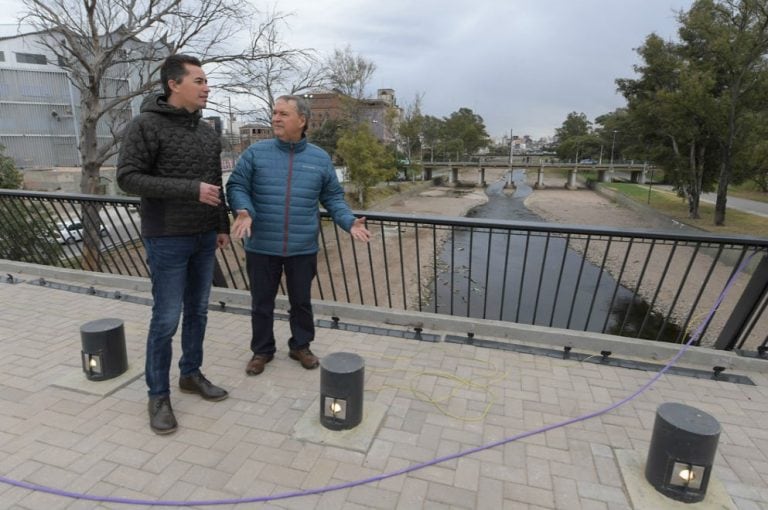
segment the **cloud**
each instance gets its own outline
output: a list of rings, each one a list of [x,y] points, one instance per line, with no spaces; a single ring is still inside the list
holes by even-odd
[[[584,112],[591,120],[624,104],[623,100],[616,92],[615,79],[632,76],[637,57],[635,50],[652,31],[671,39],[676,33],[675,12],[690,7],[692,0],[624,0],[613,2],[602,0],[425,0],[417,2],[402,0],[292,0],[275,5],[278,11],[293,12],[283,36],[291,46],[316,49],[325,56],[347,45],[377,65],[369,92],[372,96],[378,88],[394,88],[400,105],[411,102],[417,93],[424,93],[423,112],[440,117],[446,116],[462,107],[468,107],[484,118],[490,135],[499,137],[511,128],[518,134],[550,137],[571,111]],[[12,21],[11,15],[22,5],[19,0],[0,0],[0,23]],[[265,3],[253,1],[256,7],[267,10]]]

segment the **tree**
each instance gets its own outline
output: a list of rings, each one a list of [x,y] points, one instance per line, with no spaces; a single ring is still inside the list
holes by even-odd
[[[22,175],[15,166],[13,159],[3,154],[5,147],[0,144],[0,188],[5,189],[20,189],[23,184],[23,177]]]
[[[591,131],[591,123],[587,118],[585,113],[578,113],[574,111],[568,114],[561,127],[556,129],[555,135],[558,141],[562,143],[570,137],[588,135]]]
[[[362,101],[365,97],[365,91],[376,69],[375,64],[360,55],[355,55],[348,44],[343,50],[335,49],[333,55],[327,58],[325,64],[328,85],[340,94],[339,98],[343,119],[351,125],[364,122],[362,111]]]
[[[734,162],[743,146],[739,142],[749,121],[749,110],[763,107],[765,95],[768,91],[768,64],[765,57],[768,52],[768,4],[763,0],[697,0],[689,11],[679,16],[682,55],[701,73],[712,77],[709,92],[717,106],[716,129],[712,133],[718,142],[720,155],[714,225],[723,225],[725,220],[727,188],[734,171]]]
[[[348,128],[348,123],[342,119],[326,119],[319,127],[308,132],[308,140],[322,148],[327,152],[335,159],[338,141],[344,130]]]
[[[423,117],[421,128],[421,140],[424,148],[430,149],[430,162],[434,161],[434,153],[440,141],[440,137],[442,130],[443,121],[436,117],[428,115]]]
[[[251,116],[257,123],[270,124],[275,100],[278,95],[286,94],[295,95],[324,86],[328,83],[327,70],[311,49],[292,49],[285,46],[280,36],[279,27],[285,20],[284,16],[274,12],[267,22],[255,32],[261,33],[263,58],[234,60],[226,64],[222,83],[217,86],[220,89],[253,101],[251,109],[239,108],[237,114]],[[224,112],[224,105],[213,105]]]
[[[158,64],[169,55],[184,51],[194,54],[205,64],[222,64],[233,61],[266,59],[268,55],[261,51],[261,46],[274,20],[269,18],[252,33],[246,49],[232,53],[225,48],[225,43],[234,38],[245,22],[253,17],[247,0],[147,0],[143,2],[116,0],[24,0],[25,10],[22,21],[31,24],[41,35],[41,43],[67,72],[80,97],[79,134],[78,146],[82,161],[81,193],[98,194],[100,190],[100,169],[103,163],[116,154],[119,137],[131,115],[130,102],[158,85]],[[97,270],[99,265],[98,206],[93,204],[89,210],[82,210],[85,221],[84,244],[84,261],[87,268]],[[98,135],[103,129],[112,135],[107,138]]]
[[[487,147],[490,142],[482,117],[476,114],[470,108],[461,108],[443,120],[441,136],[445,149],[448,154],[456,154],[458,160],[467,155],[475,154],[480,148]]]
[[[29,203],[16,198],[0,200],[0,259],[34,263],[46,263],[52,265],[56,265],[62,253],[61,247],[54,241],[52,221],[49,214],[41,213],[41,202]],[[5,148],[0,144],[0,189],[21,189],[23,182],[23,176],[16,168],[12,159],[3,154]]]
[[[745,171],[736,177],[740,181],[747,179],[751,179],[763,193],[768,193],[768,112],[764,112],[752,115],[752,127],[746,130],[746,134],[747,138],[744,142],[747,150],[743,152],[743,160],[741,164]]]
[[[326,62],[326,66],[328,71],[328,80],[331,86],[343,94],[357,100],[362,100],[365,96],[365,90],[376,69],[376,65],[362,56],[353,54],[352,47],[348,45],[343,49],[335,49],[333,55],[328,58]]]
[[[421,113],[421,103],[424,95],[416,93],[413,102],[407,105],[403,116],[399,123],[397,130],[400,139],[405,149],[405,153],[408,160],[412,160],[413,152],[421,148],[421,134],[424,121],[424,117]]]
[[[692,65],[682,56],[679,45],[664,40],[652,33],[638,52],[644,63],[634,68],[640,76],[637,80],[617,80],[618,87],[628,101],[629,124],[641,133],[639,137],[644,143],[656,163],[664,167],[667,177],[688,203],[690,217],[698,219],[700,194],[713,188],[716,175],[713,170],[719,154],[712,134],[717,131],[717,106],[710,93],[713,81],[712,75]]]
[[[755,120],[764,109],[764,98],[768,92],[768,65],[765,56],[768,51],[768,6],[764,0],[696,0],[688,12],[678,14],[680,43],[666,42],[652,33],[638,51],[644,63],[634,69],[641,75],[637,80],[617,80],[618,88],[628,100],[630,115],[643,132],[645,141],[654,155],[668,170],[679,192],[688,199],[690,215],[698,218],[699,193],[718,187],[714,224],[725,224],[727,190],[729,183],[746,177],[750,161],[755,162],[754,141],[750,135],[755,129]]]
[[[557,148],[556,149],[557,156],[562,160],[578,160],[583,157],[590,157],[594,158],[598,154],[600,147],[600,139],[592,131],[592,125],[584,113],[572,112],[568,114],[561,127],[556,129]]]
[[[394,173],[392,166],[392,161],[385,148],[375,137],[367,125],[361,124],[352,129],[346,130],[338,142],[337,153],[344,161],[347,167],[349,180],[356,186],[358,194],[358,202],[361,207],[365,207],[367,190],[385,179],[390,174]]]

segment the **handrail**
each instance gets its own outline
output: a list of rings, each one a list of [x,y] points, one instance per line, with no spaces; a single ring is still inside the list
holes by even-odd
[[[744,258],[752,256],[751,264],[711,323],[704,326],[703,345],[752,350],[765,349],[766,340],[758,335],[768,327],[768,278],[759,274],[768,261],[768,239],[760,237],[624,228],[363,211],[353,211],[366,219],[374,237],[368,246],[356,244],[322,211],[315,298],[398,309],[516,322],[676,342],[686,341],[688,332]],[[149,275],[140,229],[139,198],[0,189],[0,258],[79,269],[145,277]],[[216,285],[248,290],[243,243],[232,243],[217,254]]]

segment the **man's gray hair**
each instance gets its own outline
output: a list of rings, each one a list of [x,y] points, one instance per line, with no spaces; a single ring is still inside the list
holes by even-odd
[[[304,97],[296,95],[282,95],[275,100],[278,101],[291,101],[295,103],[297,109],[298,115],[305,117],[305,125],[303,129],[302,134],[303,136],[308,128],[311,115],[311,111],[309,103]]]

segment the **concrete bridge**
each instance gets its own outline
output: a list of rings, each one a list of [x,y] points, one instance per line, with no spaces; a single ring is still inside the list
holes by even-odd
[[[551,171],[567,169],[569,173],[564,186],[569,189],[576,189],[576,178],[579,170],[597,172],[598,182],[611,182],[621,176],[634,183],[645,184],[647,180],[647,175],[651,167],[646,164],[590,164],[579,164],[547,163],[542,161],[532,164],[525,162],[509,164],[509,161],[488,160],[476,162],[422,162],[422,180],[430,180],[435,176],[448,172],[449,183],[456,184],[459,180],[459,170],[477,169],[477,185],[482,186],[486,185],[485,172],[487,168],[509,168],[510,173],[507,177],[507,185],[512,186],[511,170],[515,168],[530,170],[537,168],[537,181],[533,187],[539,189],[545,188],[544,175],[547,170]]]

